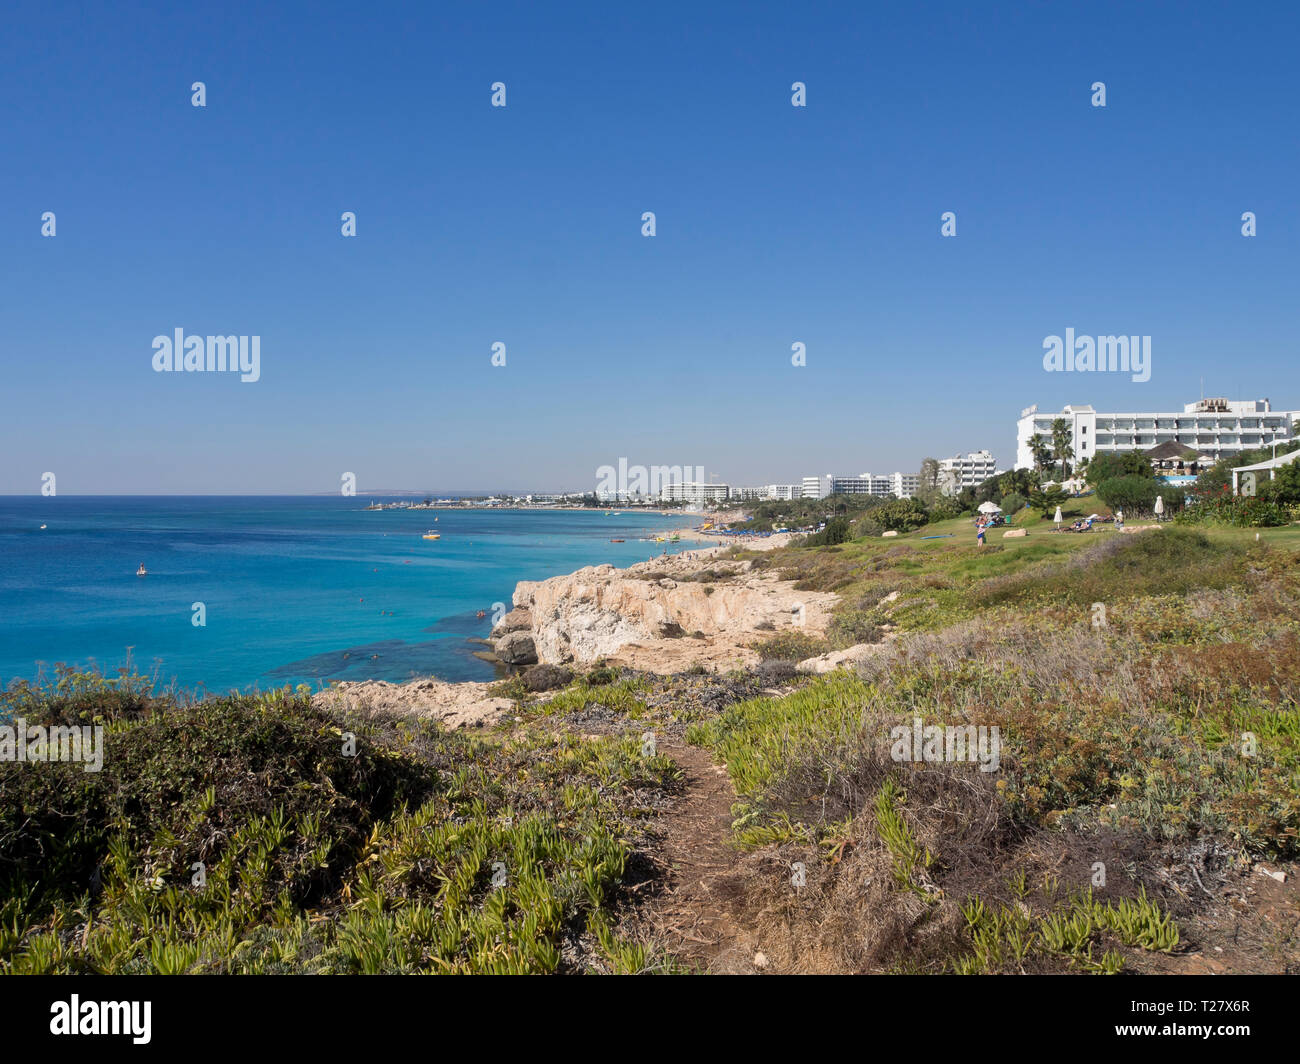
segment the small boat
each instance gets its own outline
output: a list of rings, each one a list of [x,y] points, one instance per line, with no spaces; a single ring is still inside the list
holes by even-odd
[[[486,611],[481,609],[476,612],[476,618],[482,618],[486,616]]]
[[[429,530],[423,534],[422,538],[426,540],[440,540],[440,534]]]
[[[624,543],[626,539],[617,538],[613,538],[609,541],[612,543]]]
[[[136,574],[139,578],[147,575],[148,571],[143,563],[141,563],[138,568]]]
[[[45,530],[48,526],[46,524],[42,524],[40,527],[41,530]]]

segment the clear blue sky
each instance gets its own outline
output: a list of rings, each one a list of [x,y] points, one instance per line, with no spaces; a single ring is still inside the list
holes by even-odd
[[[56,472],[60,494],[331,491],[347,470],[366,488],[589,488],[603,463],[700,465],[732,484],[789,480],[807,473],[916,470],[922,458],[987,447],[1009,466],[1020,408],[1089,401],[1100,409],[1174,409],[1206,392],[1300,407],[1296,328],[1300,211],[1295,4],[1024,3],[994,4],[116,4],[8,3],[0,20],[0,493],[36,493],[43,471]],[[174,331],[260,335],[262,380],[152,372],[152,338]],[[1152,379],[1044,373],[1042,339],[1065,331],[1152,335]],[[957,212],[958,236],[940,237],[940,214]],[[1257,212],[1259,236],[1239,235],[1244,210]],[[342,211],[357,212],[358,236],[340,236]],[[641,237],[641,212],[657,212],[658,236]],[[492,82],[507,83],[507,108],[490,107]],[[41,212],[57,213],[57,237],[40,236]],[[794,80],[807,83],[807,108],[789,105]],[[207,108],[190,106],[193,81],[207,83]],[[490,366],[492,342],[507,343],[507,367]],[[792,342],[807,344],[807,367],[790,366]],[[1096,80],[1107,83],[1107,108],[1089,104]]]

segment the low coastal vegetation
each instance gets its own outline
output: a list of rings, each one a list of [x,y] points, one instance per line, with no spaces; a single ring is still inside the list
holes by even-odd
[[[103,770],[89,774],[76,764],[0,764],[0,970],[17,973],[531,972],[668,970],[670,964],[643,945],[621,940],[609,922],[645,822],[673,788],[677,769],[666,757],[645,756],[632,738],[594,738],[523,728],[485,735],[445,731],[430,722],[336,718],[313,707],[303,691],[192,701],[155,696],[139,678],[108,679],[64,671],[49,687],[11,689],[5,708],[30,722],[99,724],[106,728]]]
[[[1233,971],[1284,971],[1300,965],[1294,922],[1249,921],[1239,909],[1260,863],[1294,872],[1300,834],[1300,529],[1180,525],[1129,535],[1038,534],[1040,517],[1027,508],[1013,522],[1032,534],[976,548],[968,518],[946,518],[887,539],[848,521],[847,534],[761,553],[735,548],[700,566],[712,582],[729,580],[738,560],[838,599],[823,634],[777,629],[755,643],[763,663],[726,673],[695,666],[671,677],[616,667],[533,666],[496,685],[515,711],[494,727],[449,732],[430,720],[326,710],[294,690],[193,701],[151,691],[144,681],[61,671],[52,684],[10,688],[2,711],[32,722],[104,725],[104,770],[0,763],[0,970],[12,972],[669,972],[712,969],[724,953],[752,956],[755,971],[955,973],[1186,971],[1215,942]],[[724,933],[694,936],[663,909],[706,841],[725,846],[726,874],[709,851],[710,894]],[[992,759],[900,756],[898,729],[997,735]],[[705,773],[717,773],[729,788],[716,825],[689,804]],[[866,645],[870,653],[825,676],[798,671],[796,663],[829,650]]]
[[[751,699],[690,727],[688,737],[726,765],[737,793],[733,831],[753,876],[752,915],[769,962],[789,971],[1117,971],[1180,945],[1179,919],[1196,919],[1208,888],[1261,859],[1292,863],[1300,852],[1300,542],[1293,535],[1274,547],[1238,536],[1167,528],[1138,536],[1044,537],[993,555],[944,542],[861,541],[847,547],[774,553],[761,561],[814,588],[840,591],[841,611],[909,631],[851,670],[813,679],[792,692]],[[891,730],[912,724],[997,728],[1003,745],[997,772],[981,773],[975,764],[900,762],[891,756]],[[804,887],[790,890],[790,867],[804,869]]]

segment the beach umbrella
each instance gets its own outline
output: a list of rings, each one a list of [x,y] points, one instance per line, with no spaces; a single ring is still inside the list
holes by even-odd
[[[1063,520],[1062,508],[1058,505],[1055,512],[1054,521],[1056,526],[1059,527]]]
[[[982,504],[978,508],[980,513],[990,514],[1000,512],[1001,508],[990,501]]]
[[[1154,508],[1154,513],[1158,516],[1163,514],[1164,510],[1163,496],[1158,495],[1155,501]]]

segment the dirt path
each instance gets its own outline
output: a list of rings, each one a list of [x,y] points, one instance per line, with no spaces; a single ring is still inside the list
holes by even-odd
[[[736,974],[756,972],[751,939],[735,919],[742,910],[744,893],[738,870],[739,853],[731,844],[732,805],[737,798],[725,768],[714,765],[708,753],[681,740],[664,737],[658,751],[672,758],[684,771],[685,792],[662,819],[664,836],[658,857],[667,868],[667,882],[662,892],[650,902],[646,918],[658,938],[680,962],[704,972]]]

